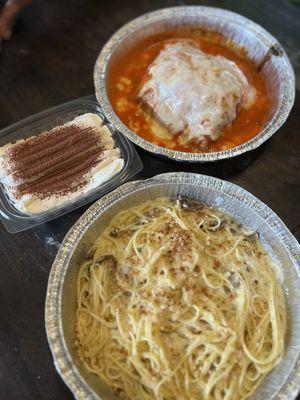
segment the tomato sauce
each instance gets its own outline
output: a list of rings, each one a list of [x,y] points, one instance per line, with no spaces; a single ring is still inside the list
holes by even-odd
[[[237,48],[218,33],[205,31],[198,29],[186,29],[154,35],[140,43],[111,70],[107,83],[108,95],[115,111],[124,124],[140,136],[152,143],[175,150],[193,153],[219,151],[232,148],[246,142],[258,134],[264,127],[269,117],[270,109],[270,104],[266,86],[263,78],[257,70],[257,66],[247,58],[246,50]],[[148,67],[170,39],[184,39],[193,39],[204,52],[213,55],[221,55],[234,62],[242,70],[248,81],[256,90],[256,96],[255,103],[248,110],[241,108],[232,124],[224,128],[218,140],[209,142],[208,148],[202,149],[194,143],[180,144],[179,134],[171,138],[161,138],[154,133],[148,116],[137,96],[147,72]]]

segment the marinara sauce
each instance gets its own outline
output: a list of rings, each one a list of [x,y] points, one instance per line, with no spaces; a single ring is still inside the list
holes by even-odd
[[[115,111],[124,124],[140,136],[152,143],[175,150],[186,152],[209,152],[230,149],[248,141],[259,133],[263,128],[268,120],[270,109],[270,104],[266,86],[263,77],[257,70],[257,65],[248,59],[245,49],[235,47],[232,43],[228,42],[223,36],[215,32],[204,31],[200,29],[183,29],[158,34],[146,39],[134,47],[126,57],[115,65],[110,72],[107,83],[108,95]],[[149,120],[149,116],[138,99],[138,92],[147,75],[147,69],[168,41],[177,39],[193,39],[198,45],[201,50],[208,54],[215,55],[220,55],[236,63],[248,80],[249,84],[256,88],[256,98],[254,103],[248,110],[241,108],[232,124],[224,128],[220,137],[215,141],[210,141],[207,148],[202,149],[193,143],[186,143],[182,145],[178,139],[180,134],[167,138],[158,137],[153,131],[153,127]]]

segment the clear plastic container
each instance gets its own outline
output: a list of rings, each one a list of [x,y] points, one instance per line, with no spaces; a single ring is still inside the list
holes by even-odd
[[[114,139],[121,152],[124,162],[124,166],[121,171],[92,191],[84,195],[74,198],[74,199],[46,212],[34,215],[25,214],[16,209],[6,193],[4,186],[0,182],[0,217],[7,230],[11,233],[15,233],[49,221],[61,216],[94,200],[102,196],[125,182],[140,171],[143,167],[142,163],[133,145],[120,133],[114,129],[112,125],[108,124],[103,115],[101,108],[93,95],[88,97],[80,98],[49,109],[22,120],[4,129],[0,133],[0,147],[8,143],[13,143],[22,138],[26,138],[43,132],[70,121],[76,117],[85,113],[95,113],[99,115],[104,119],[104,123],[110,128]]]

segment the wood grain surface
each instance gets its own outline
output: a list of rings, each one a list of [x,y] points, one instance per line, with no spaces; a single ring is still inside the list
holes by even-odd
[[[300,64],[300,10],[284,0],[247,1],[231,0],[186,2],[170,0],[112,0],[108,1],[92,0],[64,0],[36,1],[23,13],[17,24],[13,38],[2,46],[0,57],[0,129],[29,115],[69,100],[93,93],[93,64],[101,48],[115,30],[131,19],[143,13],[163,7],[188,4],[203,4],[221,7],[235,11],[258,22],[278,38],[286,49],[293,63],[298,77]],[[0,400],[29,399],[72,399],[72,395],[56,373],[46,339],[44,324],[44,305],[48,275],[53,261],[62,240],[68,230],[81,215],[87,206],[60,218],[28,231],[14,235],[8,234],[0,222]],[[145,168],[137,178],[147,178],[159,173],[171,171],[192,171],[223,178],[238,184],[269,205],[282,219],[299,240],[300,236],[300,178],[299,174],[300,160],[300,97],[298,92],[294,107],[285,125],[266,143],[258,149],[240,157],[212,164],[188,166],[159,159],[139,150]]]

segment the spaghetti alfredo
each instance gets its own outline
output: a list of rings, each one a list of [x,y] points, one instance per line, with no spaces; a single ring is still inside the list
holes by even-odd
[[[284,295],[271,261],[258,240],[256,233],[246,231],[228,216],[217,210],[202,206],[190,200],[180,199],[176,201],[163,198],[121,212],[115,216],[90,250],[79,272],[77,288],[77,321],[76,330],[78,354],[88,370],[96,374],[126,399],[141,400],[203,400],[239,400],[248,398],[255,390],[267,373],[277,365],[283,356],[286,327],[286,315]]]

